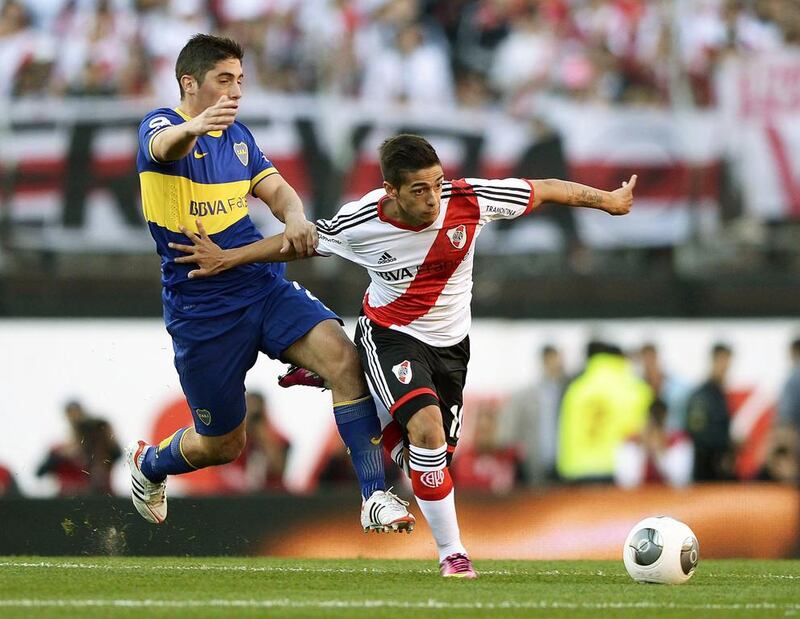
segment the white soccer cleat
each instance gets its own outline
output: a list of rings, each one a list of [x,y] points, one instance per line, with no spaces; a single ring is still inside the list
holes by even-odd
[[[415,525],[415,517],[406,509],[409,503],[401,499],[391,492],[391,488],[386,491],[377,490],[362,504],[361,517],[361,523],[365,534],[370,531],[381,532],[411,532]]]
[[[143,440],[129,444],[125,449],[125,456],[131,475],[131,494],[134,506],[143,518],[149,522],[156,524],[163,523],[167,516],[166,481],[158,482],[152,482],[141,472],[140,467],[145,451],[149,446]]]

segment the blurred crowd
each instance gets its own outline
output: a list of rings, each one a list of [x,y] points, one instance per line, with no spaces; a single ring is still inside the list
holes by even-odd
[[[776,406],[745,430],[735,427],[737,396],[728,383],[728,373],[735,354],[730,345],[719,342],[710,349],[706,379],[695,385],[663,366],[656,345],[647,342],[637,350],[625,352],[614,344],[594,340],[587,345],[585,366],[573,377],[566,372],[558,349],[547,345],[540,352],[539,378],[502,402],[468,412],[477,415],[471,445],[454,460],[455,474],[463,486],[504,492],[516,485],[540,486],[555,483],[579,484],[602,483],[633,487],[651,483],[683,486],[696,482],[731,481],[749,479],[794,483],[800,482],[800,337],[789,344],[790,369]],[[500,462],[506,469],[498,475]]]
[[[0,97],[94,96],[178,98],[173,68],[178,51],[194,32],[213,32],[229,35],[244,45],[248,92],[327,93],[373,100],[481,108],[500,105],[511,109],[533,92],[554,92],[585,100],[666,105],[675,97],[690,94],[697,105],[714,104],[713,79],[720,62],[729,55],[770,51],[800,43],[800,4],[784,0],[389,0],[0,0]]]
[[[745,430],[735,428],[742,400],[728,383],[728,373],[735,356],[732,346],[719,342],[710,348],[706,378],[696,385],[663,366],[657,346],[649,342],[627,352],[610,342],[588,342],[584,366],[574,374],[567,371],[559,348],[548,344],[538,351],[534,378],[510,395],[466,400],[464,431],[452,464],[452,475],[461,489],[498,494],[525,487],[541,488],[559,484],[604,484],[632,488],[652,483],[681,487],[697,482],[723,482],[755,480],[800,484],[800,336],[788,346],[790,366],[777,402]],[[59,496],[112,494],[111,474],[114,466],[121,466],[121,450],[109,421],[89,414],[79,401],[69,401],[63,409],[70,433],[44,453],[36,475],[51,478]],[[267,399],[259,392],[247,392],[247,444],[239,458],[232,463],[195,473],[185,491],[191,494],[239,494],[288,491],[284,478],[292,443],[273,422]],[[347,452],[335,434],[320,450],[319,464],[309,489],[356,483]],[[17,497],[20,493],[10,469],[0,465],[0,496]],[[387,479],[390,484],[408,484],[408,480],[387,456]]]

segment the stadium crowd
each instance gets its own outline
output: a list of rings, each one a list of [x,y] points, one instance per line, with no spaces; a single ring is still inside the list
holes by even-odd
[[[716,68],[727,55],[767,51],[800,43],[800,5],[782,0],[691,0],[686,2],[619,0],[302,0],[2,0],[0,11],[0,97],[92,96],[176,98],[172,62],[184,41],[197,31],[227,34],[245,45],[249,92],[325,93],[423,105],[433,102],[478,108],[502,105],[511,110],[530,93],[546,91],[597,102],[666,105],[689,91],[696,105],[714,104],[713,84]]]
[[[697,385],[663,365],[657,345],[647,342],[634,350],[623,350],[613,344],[597,341],[588,343],[584,367],[571,371],[565,367],[561,350],[550,344],[540,349],[533,379],[512,393],[488,398],[466,398],[464,431],[452,465],[452,475],[462,489],[499,495],[521,487],[541,488],[559,484],[614,484],[626,488],[650,484],[685,486],[695,482],[753,480],[800,483],[800,336],[788,345],[790,368],[778,400],[766,411],[763,420],[744,434],[733,426],[743,399],[728,385],[728,372],[735,359],[735,352],[729,344],[717,343],[710,349],[707,378]],[[112,466],[122,466],[114,430],[106,420],[92,416],[78,401],[70,401],[63,408],[71,434],[44,454],[37,475],[53,477],[59,497],[109,493]],[[261,392],[248,392],[247,408],[248,441],[237,461],[211,469],[185,488],[190,494],[239,494],[288,491],[283,479],[292,445],[272,420],[269,402]],[[330,487],[356,482],[345,448],[336,438],[324,447],[313,487]],[[11,470],[0,465],[0,496],[14,497],[20,494]],[[409,482],[387,456],[386,469],[389,482],[397,485]]]

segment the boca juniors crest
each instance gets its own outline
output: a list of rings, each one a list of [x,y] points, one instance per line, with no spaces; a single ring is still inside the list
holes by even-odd
[[[243,142],[237,142],[239,143],[234,143],[233,148],[236,155],[243,166],[248,166],[249,156],[247,145]]]
[[[462,224],[454,228],[449,229],[446,234],[452,244],[456,249],[461,250],[464,246],[466,242],[467,236],[466,226]]]
[[[410,384],[413,375],[410,362],[408,360],[404,360],[404,361],[397,365],[393,366],[392,371],[400,382],[403,384]]]

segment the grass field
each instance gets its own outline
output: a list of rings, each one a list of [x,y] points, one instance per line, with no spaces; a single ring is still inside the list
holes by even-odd
[[[400,617],[520,617],[667,618],[800,617],[800,561],[701,561],[693,580],[682,586],[637,585],[629,579],[620,561],[570,561],[540,562],[476,561],[481,577],[475,581],[441,579],[432,561],[327,560],[323,561],[258,558],[82,558],[0,557],[0,617],[131,617],[145,615],[152,617]]]

